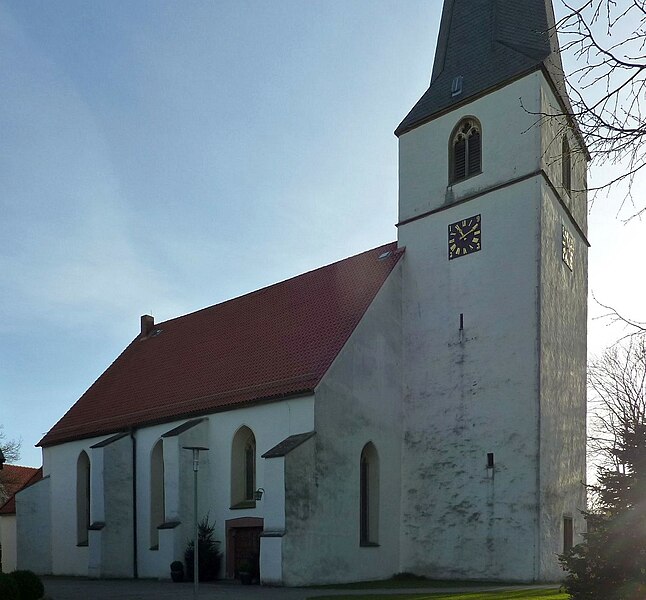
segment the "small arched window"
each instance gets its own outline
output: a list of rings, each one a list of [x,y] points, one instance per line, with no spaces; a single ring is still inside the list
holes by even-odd
[[[163,441],[159,440],[155,445],[151,453],[150,482],[150,545],[151,549],[158,549],[159,545],[159,531],[158,527],[164,523],[165,519],[164,477]]]
[[[86,452],[82,451],[77,460],[76,495],[77,521],[77,546],[88,546],[88,532],[90,525],[90,461]]]
[[[379,511],[379,460],[375,446],[370,442],[363,447],[360,459],[360,544],[363,546],[376,545],[378,541]]]
[[[453,131],[450,142],[450,161],[449,159],[450,171],[449,178],[451,183],[456,183],[480,173],[482,169],[481,160],[482,151],[481,142],[481,127],[478,121],[474,118],[466,118],[461,121]]]
[[[255,506],[256,474],[256,441],[252,430],[243,425],[235,434],[232,445],[231,474],[231,503],[232,507],[242,508]]]
[[[562,159],[561,163],[562,167],[562,185],[567,194],[570,195],[572,188],[572,177],[571,154],[569,143],[566,135],[564,135],[562,141]]]

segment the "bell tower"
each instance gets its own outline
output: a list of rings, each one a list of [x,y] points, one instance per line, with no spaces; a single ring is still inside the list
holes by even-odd
[[[561,577],[556,555],[578,540],[584,525],[579,513],[585,506],[587,258],[586,150],[572,116],[566,92],[551,0],[445,0],[430,86],[395,131],[399,139],[399,245],[407,247],[402,272],[403,373],[403,408],[401,569],[439,578],[546,581]]]

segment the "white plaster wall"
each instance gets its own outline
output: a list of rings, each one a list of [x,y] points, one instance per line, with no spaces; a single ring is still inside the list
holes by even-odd
[[[440,207],[484,189],[537,171],[540,167],[540,153],[539,128],[534,126],[540,109],[540,73],[534,73],[509,85],[503,89],[467,104],[403,135],[399,140],[399,218],[400,222]],[[456,124],[465,116],[475,116],[482,124],[482,175],[448,186],[449,164],[448,157],[449,139]]]
[[[150,549],[150,457],[153,446],[163,434],[186,422],[184,419],[135,431],[137,459],[137,557],[139,577],[168,578],[171,560],[182,560],[187,540],[193,537],[193,486],[192,453],[181,447],[187,445],[201,445],[211,449],[200,454],[198,519],[209,513],[211,522],[215,520],[222,550],[225,551],[225,520],[244,516],[265,517],[265,506],[269,507],[268,522],[278,528],[284,521],[284,481],[282,473],[265,478],[263,453],[290,435],[310,431],[314,428],[313,397],[302,397],[218,413],[180,435],[164,439],[164,466],[166,505],[166,521],[181,521],[177,528],[160,531],[159,550]],[[51,500],[45,504],[52,515],[52,570],[54,574],[89,575],[90,548],[76,546],[76,462],[81,451],[85,450],[90,457],[92,479],[91,522],[106,520],[103,530],[91,532],[92,558],[92,574],[102,576],[130,576],[132,569],[132,540],[131,527],[132,511],[130,438],[126,437],[104,448],[89,450],[92,446],[110,436],[104,436],[44,448],[44,462],[51,477]],[[230,510],[230,481],[231,445],[234,433],[244,424],[255,433],[257,448],[257,486],[266,488],[264,499],[251,509]]]
[[[399,244],[406,247],[403,268],[403,306],[404,438],[402,462],[402,548],[401,569],[440,578],[534,579],[536,565],[538,442],[538,303],[540,176],[477,198],[400,227]],[[447,245],[448,224],[481,213],[482,249],[476,253],[449,261]],[[479,114],[488,140],[496,129],[485,115]],[[494,452],[495,469],[487,469],[487,453]],[[464,331],[461,338],[459,327],[461,312],[464,317]]]
[[[193,477],[191,452],[181,449],[185,445],[199,445],[208,447],[209,451],[200,453],[198,520],[208,513],[210,521],[216,523],[216,536],[221,542],[220,547],[223,553],[222,568],[226,563],[225,520],[246,516],[266,518],[272,527],[279,527],[284,520],[284,486],[282,474],[275,474],[269,479],[265,478],[265,461],[259,456],[290,435],[313,430],[313,398],[304,397],[242,408],[210,415],[207,421],[178,436],[164,439],[164,471],[166,494],[166,521],[180,520],[181,525],[174,529],[161,531],[159,550],[149,550],[150,454],[154,445],[163,434],[188,420],[186,419],[137,431],[138,456],[137,479],[138,503],[139,576],[165,578],[169,576],[169,565],[172,560],[182,560],[187,540],[193,537]],[[265,488],[265,497],[252,508],[231,510],[230,505],[231,492],[230,488],[231,446],[236,431],[243,425],[250,427],[256,438],[256,486]]]
[[[97,493],[97,480],[92,471],[93,467],[90,447],[110,436],[101,436],[43,448],[44,463],[51,478],[51,499],[52,573],[58,575],[69,575],[88,576],[89,546],[81,547],[77,546],[76,491],[77,461],[81,451],[85,451],[90,458],[91,482],[93,495]],[[95,507],[91,500],[90,522],[95,521],[92,511]]]
[[[560,223],[570,212],[584,232],[586,225],[585,194],[576,192],[564,200],[567,210],[558,204],[542,173],[562,192],[560,155],[559,120],[538,118],[556,101],[542,74],[537,72],[400,137],[400,218],[404,220],[434,209],[438,212],[399,227],[399,245],[407,247],[403,265],[404,425],[401,569],[438,577],[532,580],[556,578],[554,551],[562,544],[562,514],[575,518],[575,528],[582,527],[577,510],[585,499],[575,482],[584,472],[585,273],[584,240],[577,234],[578,272],[568,279],[561,265]],[[448,189],[448,138],[455,124],[466,114],[476,116],[483,125],[483,173]],[[478,214],[482,214],[482,251],[448,261],[447,225]],[[573,137],[574,188],[585,187],[585,163]],[[495,453],[495,469],[486,469],[487,452]],[[457,327],[462,312],[465,326],[462,340]]]
[[[103,469],[100,474],[95,466],[96,476],[100,475],[96,492],[91,499],[93,508],[97,514],[93,514],[93,521],[105,521],[105,526],[99,531],[89,533],[94,534],[101,549],[101,559],[97,576],[106,577],[132,577],[134,572],[133,561],[133,509],[132,462],[132,441],[130,436],[125,436],[104,447],[92,450],[92,458],[95,465],[102,463]],[[98,506],[102,506],[104,511],[103,518],[98,513]],[[93,551],[91,539],[90,547]]]
[[[52,574],[52,532],[50,516],[51,480],[48,476],[22,490],[16,494],[16,536],[17,568],[31,570],[38,574]]]
[[[184,449],[183,446],[196,446],[209,447],[208,421],[204,421],[179,435],[164,439],[164,480],[169,492],[176,491],[176,503],[166,507],[166,521],[178,519],[181,525],[171,530],[160,531],[159,549],[152,549],[150,545],[150,496],[151,456],[153,447],[164,434],[190,419],[183,419],[169,423],[140,429],[136,431],[137,445],[137,527],[138,573],[140,577],[170,578],[170,561],[182,560],[188,539],[194,539],[192,451]],[[198,522],[209,512],[210,452],[200,452],[200,461],[198,475]],[[172,511],[172,519],[169,519],[169,511]]]
[[[551,189],[544,185],[542,201],[541,235],[543,252],[541,266],[541,467],[540,475],[541,511],[541,572],[544,579],[559,579],[564,576],[557,560],[557,554],[563,552],[563,516],[571,517],[574,523],[575,543],[582,541],[581,534],[586,528],[581,513],[586,503],[584,483],[586,475],[586,349],[587,299],[587,244],[570,224],[568,215]],[[564,223],[575,239],[574,266],[572,272],[562,260],[562,227]]]
[[[213,516],[216,520],[218,537],[222,542],[221,547],[224,553],[222,565],[226,564],[225,524],[227,520],[245,517],[255,517],[264,518],[264,529],[280,530],[284,528],[285,514],[284,502],[285,492],[283,475],[275,464],[277,459],[262,459],[261,455],[291,435],[312,431],[314,427],[314,396],[307,396],[218,413],[210,419],[210,436],[213,460],[210,496]],[[256,502],[255,508],[231,509],[231,478],[230,474],[232,439],[243,424],[251,429],[256,437],[256,487],[262,487],[265,491],[262,501]],[[275,561],[268,562],[266,549],[261,557],[261,579],[278,583],[280,571]],[[280,545],[282,538],[274,538],[273,545]],[[262,537],[261,548],[267,542]]]
[[[568,211],[586,236],[587,234],[587,160],[578,138],[567,124],[567,120],[562,116],[562,109],[546,79],[541,78],[541,114],[546,115],[542,120],[540,129],[541,135],[541,165]],[[572,190],[568,194],[563,187],[562,174],[562,139],[565,134],[568,138],[571,154]]]
[[[2,558],[1,571],[7,573],[14,571],[17,567],[17,559],[16,552],[17,548],[16,533],[16,515],[4,515],[0,517],[0,545],[2,548]]]
[[[401,391],[400,268],[396,267],[384,285],[316,390],[315,419],[316,435],[285,457],[286,515],[286,533],[283,538],[283,581],[288,585],[295,585],[386,578],[398,571],[399,559],[400,467],[401,429],[400,395]],[[359,472],[361,451],[368,441],[373,441],[379,455],[380,469],[380,504],[378,546],[360,547],[360,525]]]

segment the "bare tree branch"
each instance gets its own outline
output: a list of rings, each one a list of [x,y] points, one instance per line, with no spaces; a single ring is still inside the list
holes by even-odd
[[[580,66],[566,77],[574,117],[594,162],[598,165],[611,165],[617,169],[616,173],[590,191],[598,191],[624,184],[625,197],[619,209],[629,211],[629,219],[646,213],[646,203],[642,200],[636,202],[632,194],[632,188],[637,173],[646,172],[646,121],[644,113],[646,98],[646,0],[560,0],[566,11],[555,27],[561,39],[564,56],[570,55]]]

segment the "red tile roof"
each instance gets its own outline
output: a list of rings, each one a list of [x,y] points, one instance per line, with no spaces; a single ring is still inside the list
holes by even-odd
[[[345,343],[401,256],[394,242],[223,303],[155,325],[152,335],[145,338],[138,336],[45,436],[38,445],[47,446],[72,440],[117,432],[129,428],[215,412],[239,406],[313,391]]]
[[[9,496],[5,503],[0,506],[0,515],[8,515],[15,514],[15,494],[19,491],[31,485],[42,478],[42,467],[38,469],[36,468],[5,464],[0,472],[0,483],[4,489],[4,493]]]

